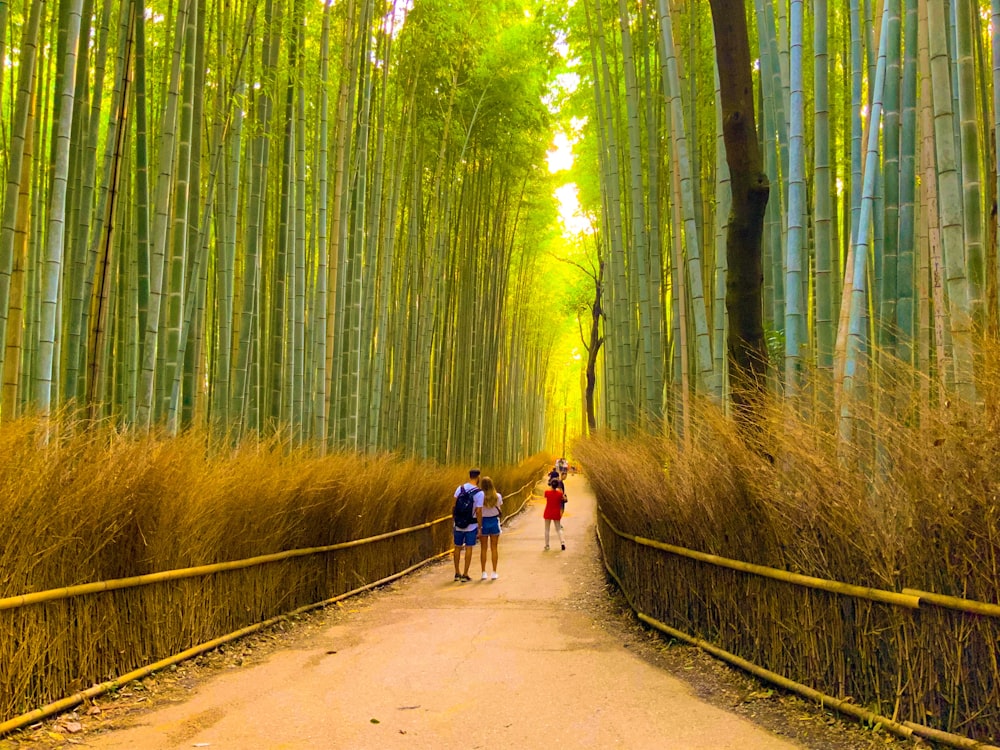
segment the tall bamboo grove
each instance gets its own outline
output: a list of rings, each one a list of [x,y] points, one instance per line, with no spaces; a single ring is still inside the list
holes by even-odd
[[[985,398],[975,387],[982,335],[998,330],[997,188],[998,88],[1000,76],[1000,5],[970,0],[896,0],[832,3],[825,0],[749,0],[726,5],[746,13],[758,148],[770,187],[761,243],[762,287],[759,304],[769,360],[764,385],[770,393],[837,426],[843,440],[856,440],[858,408],[890,413],[902,392],[924,389],[924,404],[956,398],[973,405]],[[726,284],[741,283],[725,258],[734,189],[727,160],[714,30],[706,3],[665,0],[580,0],[565,11],[570,64],[581,80],[570,102],[579,127],[577,175],[585,208],[597,217],[598,256],[607,263],[606,344],[602,373],[603,423],[620,432],[669,431],[681,434],[698,395],[725,403],[732,382],[724,344],[733,323],[726,309]]]
[[[517,305],[531,293],[541,228],[551,219],[550,192],[541,166],[549,136],[544,96],[554,53],[553,32],[537,4],[489,0],[471,7],[442,0],[243,1],[18,0],[0,3],[0,130],[3,140],[0,251],[0,418],[69,409],[138,429],[205,425],[232,438],[282,431],[290,442],[363,450],[394,450],[430,458],[510,463],[543,447],[546,352],[539,331],[544,311]]]

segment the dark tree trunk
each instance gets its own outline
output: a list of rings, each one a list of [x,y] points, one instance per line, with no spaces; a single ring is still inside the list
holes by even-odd
[[[752,66],[744,0],[710,0],[715,33],[723,122],[723,134],[731,176],[732,206],[727,238],[728,266],[726,304],[729,317],[728,346],[732,397],[737,417],[752,429],[759,421],[759,412],[766,385],[767,352],[763,326],[761,289],[763,281],[761,242],[765,210],[769,196],[769,181],[763,170],[755,123]]]
[[[599,351],[603,343],[603,338],[600,334],[600,325],[603,313],[602,302],[604,262],[600,262],[598,274],[594,279],[595,285],[595,292],[594,301],[591,307],[591,324],[589,336],[589,342],[585,342],[587,353],[585,397],[586,414],[588,427],[591,433],[595,430],[597,426],[594,403],[594,393],[596,381],[596,364]]]

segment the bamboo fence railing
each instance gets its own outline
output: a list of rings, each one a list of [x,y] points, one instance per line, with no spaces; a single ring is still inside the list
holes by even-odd
[[[415,546],[422,550],[428,542],[439,548],[416,562],[373,581],[259,621],[207,640],[88,688],[0,722],[0,736],[59,713],[128,683],[305,612],[323,607],[396,580],[450,553],[451,535],[437,532],[453,519],[448,515],[417,525],[361,539],[323,546],[298,549],[209,565],[197,566],[111,580],[45,590],[0,599],[0,613],[55,604],[69,607],[70,601],[83,597],[92,597],[87,601],[92,607],[99,595],[198,578],[202,579],[224,573],[255,568],[302,558],[312,558],[360,548],[376,543],[425,531],[432,531],[431,538]],[[513,499],[520,497],[520,503],[504,515],[504,524],[525,509],[539,482],[532,480],[505,497],[505,505],[510,506]],[[116,652],[132,651],[136,644],[117,643],[112,650]],[[14,681],[9,674],[5,680],[3,672],[12,666],[0,667],[0,688]],[[111,611],[129,613],[131,607],[119,607],[112,603]],[[101,616],[81,617],[77,611],[77,619],[100,622]],[[347,578],[339,574],[329,584],[336,585]],[[31,684],[34,680],[23,678],[22,683]],[[64,671],[73,669],[73,665],[64,665]],[[0,619],[0,628],[9,624]]]
[[[902,592],[883,590],[813,577],[709,554],[627,533],[617,528],[599,508],[597,531],[605,568],[618,585],[629,604],[641,621],[674,638],[691,644],[766,681],[832,709],[873,725],[879,724],[896,735],[910,739],[921,738],[958,748],[977,748],[981,750],[1000,750],[994,745],[918,723],[897,718],[899,702],[891,718],[851,702],[852,698],[837,698],[743,658],[708,641],[675,628],[644,612],[636,599],[634,586],[630,587],[616,567],[628,569],[628,564],[617,566],[602,531],[606,530],[616,537],[644,547],[713,566],[786,583],[795,586],[819,590],[896,607],[911,613],[930,608],[945,608],[977,616],[1000,617],[1000,606],[992,604],[905,588]],[[643,581],[642,590],[649,596],[649,581]],[[710,592],[702,591],[702,595],[710,597]]]

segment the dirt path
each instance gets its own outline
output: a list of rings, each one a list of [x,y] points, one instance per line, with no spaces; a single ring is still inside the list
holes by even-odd
[[[88,733],[82,744],[99,748],[207,748],[241,750],[292,748],[572,748],[781,749],[798,747],[738,716],[696,698],[688,685],[635,655],[591,614],[583,592],[602,589],[594,564],[594,502],[584,479],[568,479],[567,551],[544,551],[540,504],[511,521],[501,538],[499,581],[480,581],[477,551],[471,583],[454,583],[451,562],[431,566],[364,602],[360,609],[305,637],[295,649],[276,652],[262,664],[227,672],[195,686],[187,701],[136,715],[136,726],[100,734]]]

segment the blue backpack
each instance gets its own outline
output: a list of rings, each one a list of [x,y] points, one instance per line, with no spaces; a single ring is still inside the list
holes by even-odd
[[[453,515],[454,523],[456,528],[463,529],[476,523],[475,508],[475,496],[480,491],[478,487],[469,488],[464,486],[457,496],[453,511]]]

